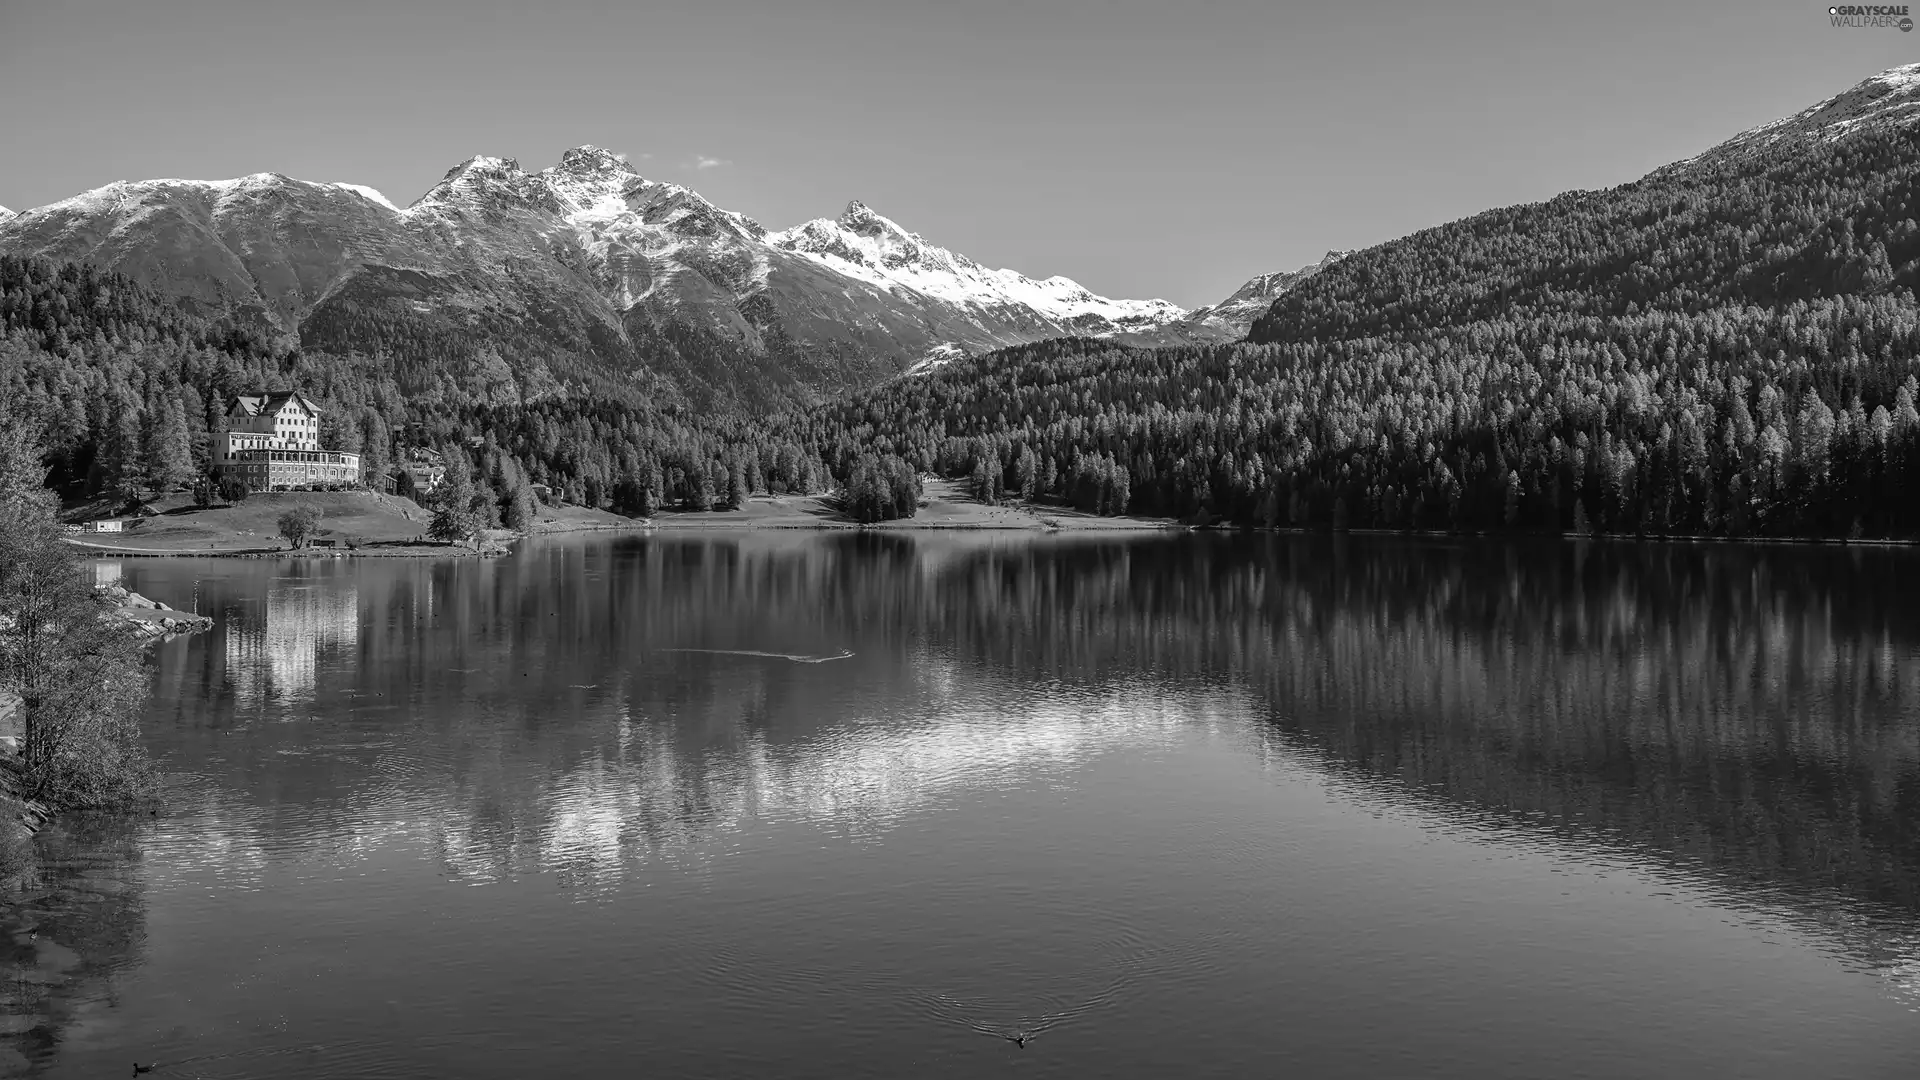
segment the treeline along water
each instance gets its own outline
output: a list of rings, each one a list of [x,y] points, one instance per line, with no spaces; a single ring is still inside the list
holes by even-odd
[[[961,537],[863,534],[598,539],[538,544],[507,560],[125,562],[130,586],[216,615],[215,631],[163,647],[150,738],[175,779],[175,806],[112,861],[139,907],[84,969],[111,973],[112,1018],[77,1009],[20,1050],[74,1076],[112,1057],[196,1058],[201,1075],[240,1075],[263,1054],[297,1076],[591,1070],[641,1054],[663,1072],[754,1071],[801,1059],[840,1075],[981,1075],[1020,1066],[1047,1075],[1245,1075],[1290,1064],[1318,1076],[1531,1076],[1581,1056],[1588,1074],[1888,1075],[1919,1048],[1909,1023],[1920,914],[1915,843],[1920,619],[1908,606],[1920,561],[1898,549],[1441,542],[1334,536]]]

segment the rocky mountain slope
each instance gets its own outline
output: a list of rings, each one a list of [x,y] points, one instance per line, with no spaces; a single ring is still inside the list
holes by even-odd
[[[1750,129],[1700,154],[1655,171],[1648,179],[1706,174],[1743,162],[1765,164],[1767,158],[1829,148],[1846,137],[1881,131],[1912,130],[1920,120],[1920,63],[1891,68],[1800,112]]]
[[[1348,251],[1329,251],[1319,262],[1291,271],[1282,271],[1256,276],[1218,304],[1196,309],[1174,325],[1194,340],[1232,340],[1244,337],[1254,320],[1267,312],[1275,299],[1297,287],[1315,275],[1352,253]]]
[[[510,159],[475,156],[404,209],[368,187],[260,174],[224,181],[155,180],[117,183],[0,220],[0,252],[94,262],[180,297],[202,312],[230,312],[307,348],[426,354],[457,373],[500,380],[505,397],[540,398],[580,384],[624,384],[691,403],[731,401],[762,406],[804,400],[879,381],[930,355],[958,355],[1059,336],[1098,336],[1145,344],[1238,334],[1226,327],[1182,324],[1187,312],[1165,301],[1110,300],[1059,277],[1036,281],[942,249],[855,201],[841,215],[774,232],[679,185],[644,179],[617,154],[590,146],[569,150],[550,168],[529,172]]]

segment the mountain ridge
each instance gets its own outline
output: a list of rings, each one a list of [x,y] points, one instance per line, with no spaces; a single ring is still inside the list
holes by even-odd
[[[583,144],[542,170],[527,171],[513,158],[476,155],[461,162],[405,207],[365,184],[308,181],[268,172],[215,181],[160,179],[116,182],[0,219],[0,252],[92,263],[161,289],[199,313],[248,320],[287,346],[368,352],[431,341],[456,371],[501,360],[512,372],[510,393],[525,397],[587,383],[616,394],[645,388],[689,403],[731,401],[760,406],[801,403],[873,383],[931,357],[970,354],[1057,336],[1095,336],[1143,344],[1236,337],[1246,327],[1182,322],[1189,313],[1166,300],[1110,300],[1060,275],[1042,280],[987,266],[927,240],[855,199],[835,218],[818,218],[775,232],[674,182],[646,179],[618,153]]]

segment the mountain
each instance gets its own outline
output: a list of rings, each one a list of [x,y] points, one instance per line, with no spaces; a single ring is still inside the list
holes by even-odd
[[[1277,297],[1297,287],[1309,278],[1353,252],[1349,251],[1330,251],[1318,262],[1290,271],[1282,271],[1256,276],[1218,304],[1196,309],[1174,325],[1196,340],[1222,339],[1231,340],[1243,337],[1256,319],[1267,311]]]
[[[174,294],[203,314],[229,313],[309,349],[427,354],[451,372],[493,372],[510,395],[531,400],[581,384],[602,392],[642,391],[695,403],[731,402],[766,407],[870,385],[930,355],[961,355],[1060,335],[1103,336],[1138,344],[1182,340],[1183,309],[1163,301],[1109,300],[1060,277],[1037,281],[941,249],[855,201],[841,215],[774,232],[677,184],[644,179],[617,154],[583,145],[549,168],[528,173],[511,159],[481,156],[458,165],[427,193],[403,209],[369,187],[260,174],[224,181],[155,180],[117,183],[0,220],[0,253],[90,262]]]
[[[9,219],[17,215],[17,212],[11,210],[4,206],[0,206],[0,222],[4,222]]]
[[[1152,335],[1186,315],[1185,310],[1165,301],[1111,300],[1095,295],[1064,276],[1035,281],[1010,270],[992,270],[950,251],[933,245],[855,200],[838,219],[816,219],[768,237],[770,243],[781,250],[810,258],[834,271],[888,291],[904,290],[964,308],[996,309],[1017,322],[1025,311],[1062,330],[1086,336]]]
[[[1647,309],[1691,313],[1711,308],[1774,307],[1838,295],[1874,294],[1920,287],[1920,209],[1907,185],[1920,177],[1920,63],[1888,70],[1792,116],[1761,126],[1616,189],[1569,192],[1547,202],[1502,208],[1422,231],[1350,256],[1282,295],[1251,327],[1249,340],[1259,343],[1415,336],[1478,323],[1512,323],[1520,319],[1624,317]]]
[[[808,420],[821,446],[879,445],[950,475],[972,476],[983,493],[1017,489],[1075,501],[1088,509],[1296,526],[1743,536],[1920,537],[1920,64],[1880,73],[1834,97],[1621,186],[1488,211],[1335,259],[1281,291],[1241,343],[1140,348],[1083,339],[1040,342],[949,363],[921,379],[895,380],[817,409]]]
[[[1679,177],[1690,173],[1705,174],[1743,162],[1763,161],[1770,155],[1790,154],[1830,146],[1839,140],[1864,133],[1911,130],[1920,116],[1920,64],[1912,64],[1887,70],[1798,113],[1752,128],[1698,155],[1655,171],[1651,177]]]

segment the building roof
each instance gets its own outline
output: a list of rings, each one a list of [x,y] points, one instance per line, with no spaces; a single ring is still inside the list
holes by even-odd
[[[235,396],[229,406],[228,415],[256,416],[275,413],[290,400],[296,401],[311,414],[317,416],[321,412],[314,403],[299,390],[292,391],[268,392],[263,391]]]

